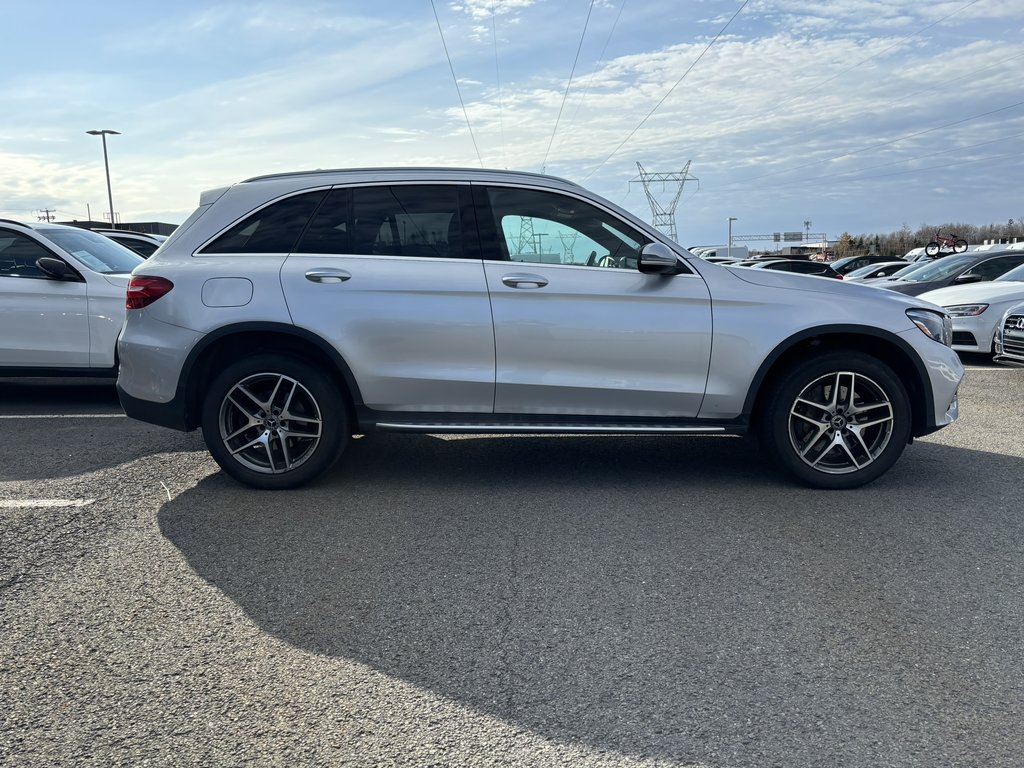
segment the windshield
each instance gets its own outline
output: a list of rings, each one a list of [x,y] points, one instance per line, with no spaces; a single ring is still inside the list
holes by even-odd
[[[1014,282],[1024,282],[1024,265],[1021,265],[994,279],[997,281]]]
[[[900,276],[899,280],[911,282],[927,282],[941,280],[953,276],[976,261],[976,257],[972,255],[964,255],[962,256],[947,256],[928,263],[904,275]]]
[[[129,274],[135,267],[144,262],[143,258],[131,250],[102,235],[83,229],[47,227],[38,227],[35,231],[70,254],[83,265],[96,272],[103,274]]]

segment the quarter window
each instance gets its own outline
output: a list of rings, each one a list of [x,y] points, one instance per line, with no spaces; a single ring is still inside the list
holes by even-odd
[[[210,254],[235,253],[288,253],[292,251],[317,206],[326,195],[326,189],[293,196],[264,207],[228,230],[201,252]]]

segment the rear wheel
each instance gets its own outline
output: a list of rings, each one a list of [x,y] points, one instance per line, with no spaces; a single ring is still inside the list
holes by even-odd
[[[963,239],[956,239],[954,242],[954,253],[962,253],[966,251],[968,247],[967,241]]]
[[[933,241],[926,244],[925,249],[925,253],[930,256],[936,256],[940,250],[940,246],[938,242]]]
[[[325,471],[337,460],[349,437],[349,420],[343,398],[332,381],[307,363],[287,356],[264,354],[242,360],[231,365],[212,381],[203,403],[202,430],[209,451],[223,470],[240,482],[261,489],[284,489],[302,485]]]
[[[891,369],[879,360],[863,353],[850,351],[829,353],[796,365],[779,379],[769,393],[759,424],[762,443],[774,460],[808,486],[830,489],[854,488],[874,480],[888,470],[898,459],[910,437],[911,413],[906,390]]]

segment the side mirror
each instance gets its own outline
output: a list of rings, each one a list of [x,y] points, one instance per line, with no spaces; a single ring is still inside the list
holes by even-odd
[[[677,274],[681,271],[678,256],[667,246],[661,243],[649,243],[642,248],[638,262],[638,268],[640,272],[648,274],[664,274],[668,275]]]
[[[979,274],[972,274],[968,273],[960,276],[953,281],[958,284],[970,284],[984,281],[984,278]]]
[[[65,262],[59,259],[52,257],[44,256],[36,259],[36,266],[47,275],[57,280],[72,281],[76,281],[80,279],[79,275]]]

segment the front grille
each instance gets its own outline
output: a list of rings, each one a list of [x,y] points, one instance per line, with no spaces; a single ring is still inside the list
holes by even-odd
[[[954,331],[952,335],[952,344],[956,346],[977,346],[977,342],[975,337],[971,332],[961,331]]]
[[[1005,353],[1013,355],[1024,356],[1024,314],[1012,314],[1006,318],[1002,331],[1002,343]]]

